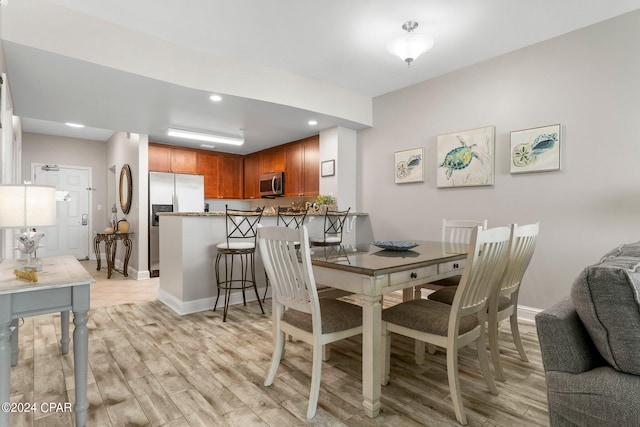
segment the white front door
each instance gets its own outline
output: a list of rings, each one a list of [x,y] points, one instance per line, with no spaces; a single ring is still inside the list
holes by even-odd
[[[57,225],[49,227],[39,227],[45,234],[44,247],[37,250],[38,257],[65,255],[72,255],[79,259],[89,259],[90,202],[91,182],[91,168],[67,166],[55,166],[33,163],[32,168],[32,175],[34,184],[55,186],[58,191],[68,191],[68,201],[56,201],[57,209]]]

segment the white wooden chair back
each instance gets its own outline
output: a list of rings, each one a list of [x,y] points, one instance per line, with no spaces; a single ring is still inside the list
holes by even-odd
[[[465,268],[452,305],[451,316],[463,316],[476,313],[486,319],[487,303],[492,287],[501,276],[505,266],[510,235],[510,229],[506,227],[500,227],[483,230],[480,225],[472,231]]]
[[[488,221],[486,219],[482,221],[476,220],[451,220],[443,219],[442,224],[442,242],[455,243],[462,243],[466,244],[470,242],[471,236],[474,230],[479,226],[486,230]]]
[[[273,310],[280,312],[286,307],[311,314],[313,319],[314,334],[317,327],[320,334],[321,326],[320,311],[317,290],[311,267],[308,232],[305,225],[297,229],[282,227],[259,227],[258,232],[258,245],[261,257],[272,287]]]
[[[498,292],[498,296],[507,296],[517,291],[532,258],[535,248],[539,231],[539,223],[530,224],[519,227],[516,223],[511,225],[511,237],[509,245],[508,257],[507,261]]]

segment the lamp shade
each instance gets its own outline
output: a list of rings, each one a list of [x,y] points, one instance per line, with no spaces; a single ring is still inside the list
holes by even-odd
[[[387,45],[388,52],[399,57],[401,59],[409,64],[415,60],[418,56],[432,48],[434,44],[434,38],[429,35],[420,33],[408,32],[408,33],[390,40]]]
[[[56,225],[57,218],[56,209],[56,187],[52,186],[26,185],[0,185],[0,228],[20,228]]]

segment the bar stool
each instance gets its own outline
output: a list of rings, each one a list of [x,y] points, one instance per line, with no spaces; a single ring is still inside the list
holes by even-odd
[[[221,291],[224,290],[223,322],[226,322],[231,289],[242,289],[243,302],[246,307],[245,288],[253,287],[263,315],[265,313],[258,293],[255,277],[255,258],[257,227],[265,207],[251,211],[235,209],[229,209],[227,204],[225,208],[226,218],[226,241],[216,245],[217,253],[215,264],[216,281],[218,293],[213,311],[216,310]],[[234,264],[237,257],[240,264],[240,278],[234,278]],[[224,280],[221,280],[220,265],[224,257]]]
[[[323,247],[326,257],[331,256],[327,252],[327,248],[335,248],[338,255],[346,254],[342,245],[343,232],[350,208],[344,211],[339,211],[327,210],[324,219],[324,228],[322,237],[315,237],[310,240],[311,246],[319,246]]]

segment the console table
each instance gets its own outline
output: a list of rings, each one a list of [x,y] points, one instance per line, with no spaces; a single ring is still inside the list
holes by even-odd
[[[90,301],[90,284],[96,282],[72,255],[42,258],[42,271],[38,273],[38,283],[15,279],[14,269],[19,269],[17,260],[4,260],[0,265],[0,404],[10,401],[10,385],[12,360],[17,362],[17,351],[18,339],[17,318],[59,312],[62,316],[61,322],[62,332],[61,349],[64,354],[68,351],[69,335],[69,309],[74,313],[73,321],[74,325],[73,340],[74,366],[76,427],[85,427],[88,406],[87,385],[88,355],[88,331],[87,324]],[[10,412],[0,410],[0,427],[9,427]]]
[[[121,273],[126,277],[128,277],[128,265],[132,249],[132,242],[129,236],[134,233],[128,233],[117,232],[113,233],[97,233],[94,239],[94,250],[97,262],[97,270],[100,271],[101,267],[101,259],[100,244],[103,240],[105,243],[105,254],[107,265],[108,279],[110,279],[114,270]],[[125,256],[122,270],[115,268],[115,260],[118,240],[122,241],[125,247]]]

